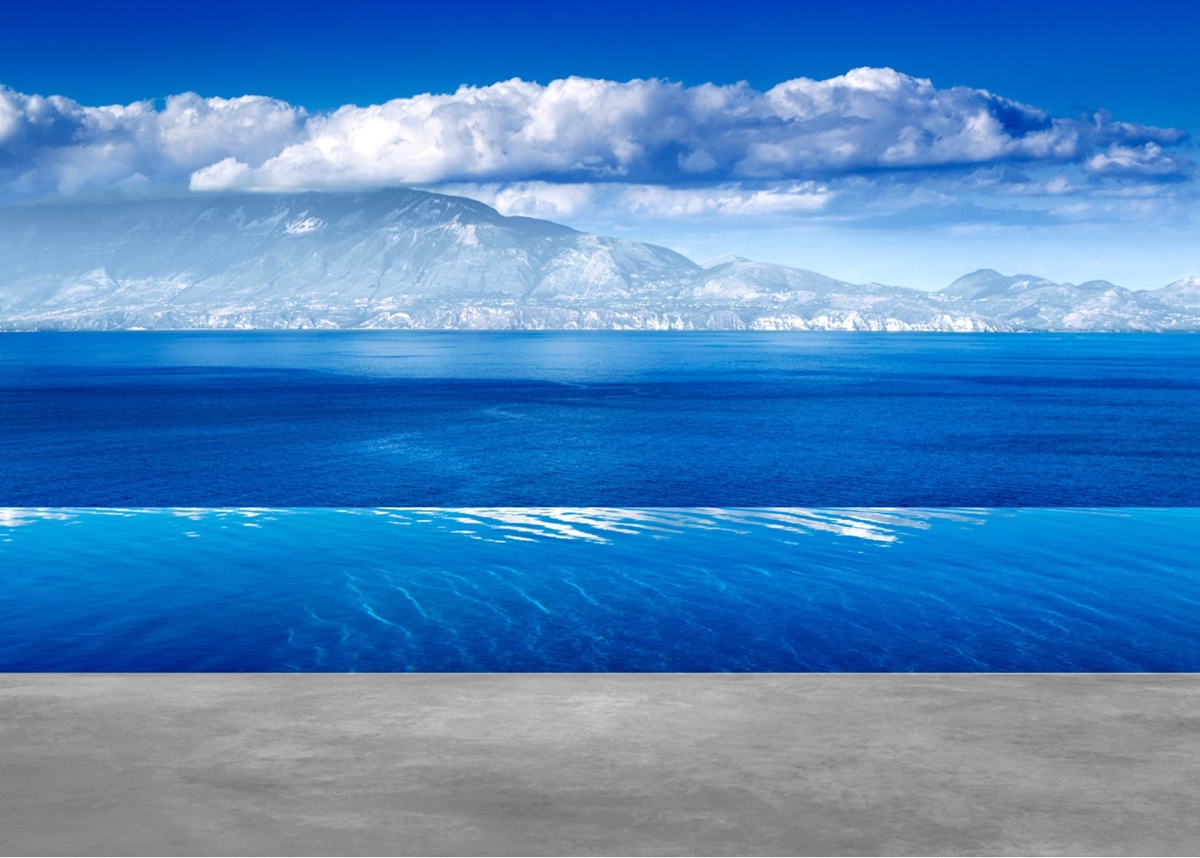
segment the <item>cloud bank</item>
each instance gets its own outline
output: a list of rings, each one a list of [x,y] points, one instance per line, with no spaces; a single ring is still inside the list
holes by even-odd
[[[206,98],[190,93],[168,97],[162,107],[148,101],[121,106],[86,107],[62,96],[25,95],[0,86],[0,197],[11,198],[136,185],[186,183],[194,171],[230,157],[261,164],[305,135],[308,116],[304,110],[270,98],[252,96],[230,99]]]
[[[978,90],[961,87],[938,91],[931,82],[884,69],[859,69],[824,82],[797,78],[760,93],[746,85],[689,87],[657,80],[626,82],[572,78],[543,85],[515,80],[484,87],[465,87],[450,95],[424,95],[367,107],[347,107],[307,121],[302,137],[260,163],[233,155],[192,174],[193,189],[239,188],[280,190],[356,185],[545,179],[598,182],[613,181],[666,184],[703,181],[806,180],[873,171],[955,167],[1009,162],[1082,163],[1086,169],[1104,173],[1115,163],[1125,175],[1182,175],[1188,166],[1162,149],[1183,139],[1183,132],[1114,122],[1100,116],[1088,121],[1050,118],[1042,111]]]
[[[796,216],[829,211],[840,200],[904,199],[931,205],[982,196],[1091,196],[1190,184],[1197,168],[1186,154],[1186,132],[1117,121],[1105,114],[1065,119],[977,88],[936,88],[931,82],[887,69],[861,68],[828,80],[797,78],[760,92],[745,84],[688,86],[660,80],[611,81],[571,77],[544,85],[517,80],[317,114],[268,97],[206,98],[190,93],[122,106],[87,107],[60,96],[25,95],[0,87],[0,198],[9,199],[99,189],[166,185],[200,190],[284,191],[369,188],[394,185],[437,186],[485,199],[509,213],[562,217],[603,205],[645,217]]]

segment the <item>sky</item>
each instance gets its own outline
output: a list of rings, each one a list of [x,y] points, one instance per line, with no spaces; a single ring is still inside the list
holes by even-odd
[[[473,196],[507,213],[545,217],[583,229],[662,243],[697,259],[732,254],[803,267],[852,281],[939,288],[965,272],[984,267],[1078,282],[1102,277],[1132,288],[1154,288],[1199,271],[1200,54],[1191,44],[1200,27],[1200,4],[1187,0],[974,3],[770,2],[453,4],[358,2],[68,3],[44,0],[5,9],[0,30],[0,203],[85,194],[356,189],[403,185]]]

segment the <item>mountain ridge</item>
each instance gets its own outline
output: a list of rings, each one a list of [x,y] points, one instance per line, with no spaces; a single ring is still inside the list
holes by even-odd
[[[1152,292],[1136,292],[1099,280],[1076,285],[980,268],[935,293],[881,284],[851,284],[816,272],[729,256],[700,264],[662,246],[581,232],[547,220],[504,216],[488,205],[465,198],[399,188],[373,192],[234,193],[131,199],[42,202],[0,207],[0,330],[167,328],[692,329],[946,331],[1075,330],[1200,330],[1200,278],[1186,278]]]

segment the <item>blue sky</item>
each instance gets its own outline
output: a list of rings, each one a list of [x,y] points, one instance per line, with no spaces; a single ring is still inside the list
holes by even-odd
[[[992,267],[1078,281],[1098,277],[1145,289],[1200,271],[1195,134],[1200,131],[1200,55],[1191,44],[1200,27],[1200,4],[1191,2],[923,3],[456,4],[324,3],[82,4],[47,1],[5,9],[0,49],[0,198],[166,188],[280,190],[410,184],[475,196],[508,212],[544,216],[584,228],[658,241],[700,258],[728,252],[807,267],[837,276],[934,288],[975,267]]]

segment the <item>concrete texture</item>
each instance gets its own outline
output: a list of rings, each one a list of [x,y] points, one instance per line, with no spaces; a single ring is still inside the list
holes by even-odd
[[[1197,854],[1200,850],[1200,676],[806,675],[16,675],[0,675],[0,852],[7,854],[526,854],[1030,854]]]

